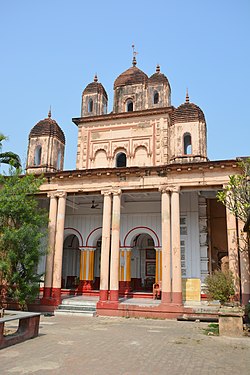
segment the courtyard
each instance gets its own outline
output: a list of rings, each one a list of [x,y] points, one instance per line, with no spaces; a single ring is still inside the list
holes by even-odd
[[[154,374],[161,375],[172,374],[195,375],[226,374],[230,373],[244,375],[250,374],[250,341],[248,337],[239,338],[207,336],[203,333],[209,323],[191,322],[178,322],[174,320],[161,320],[125,318],[50,316],[41,316],[39,337],[35,338],[0,351],[0,375],[11,374],[31,374],[76,375],[80,374],[93,375],[101,374],[110,375],[143,375]]]

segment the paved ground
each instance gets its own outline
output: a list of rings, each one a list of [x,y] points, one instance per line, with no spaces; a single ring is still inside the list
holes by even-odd
[[[42,317],[39,337],[0,351],[0,375],[13,374],[94,375],[169,375],[218,375],[230,374],[237,375],[250,375],[250,338],[229,338],[205,336],[202,330],[208,325],[204,323],[179,322],[164,320],[113,318],[70,317],[59,316],[57,317]]]

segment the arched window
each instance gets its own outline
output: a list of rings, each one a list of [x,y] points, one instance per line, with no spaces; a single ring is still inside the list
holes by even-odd
[[[39,146],[37,146],[35,150],[34,163],[37,166],[41,164],[41,162],[42,148],[39,144]]]
[[[154,104],[158,104],[159,100],[159,94],[156,90],[154,93]]]
[[[91,113],[93,112],[93,100],[90,98],[88,102],[88,112]]]
[[[132,100],[128,100],[126,104],[127,112],[133,111],[133,101]]]
[[[57,170],[60,170],[61,164],[61,152],[59,149],[57,160]]]
[[[191,137],[190,133],[185,133],[184,136],[184,155],[188,155],[192,154],[192,148]]]
[[[122,152],[121,152],[117,154],[116,159],[116,167],[126,167],[126,154]]]

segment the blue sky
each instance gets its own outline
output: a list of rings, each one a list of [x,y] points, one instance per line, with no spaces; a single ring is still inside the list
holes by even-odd
[[[85,1],[81,0],[0,0],[0,33],[1,37],[0,82],[0,109],[1,119],[0,132],[9,137],[9,141],[4,143],[3,151],[11,150],[19,154],[25,166],[29,131],[36,123],[47,116],[50,104],[52,108],[52,116],[62,128],[66,137],[65,169],[75,169],[77,134],[77,128],[71,121],[72,117],[80,117],[81,92],[97,73],[109,96],[109,112],[113,108],[113,82],[118,75],[131,66],[132,56],[132,43],[136,45],[138,66],[148,75],[154,74],[156,65],[160,64],[161,70],[169,79],[172,91],[172,104],[176,107],[184,102],[186,89],[188,86],[190,100],[200,106],[206,117],[208,132],[208,157],[212,160],[229,159],[250,154],[249,140],[250,66],[250,0],[191,0],[187,1],[181,0],[136,0],[132,1],[106,0]]]

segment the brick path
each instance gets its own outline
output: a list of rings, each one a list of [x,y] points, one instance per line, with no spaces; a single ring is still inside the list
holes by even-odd
[[[250,375],[250,338],[230,338],[206,336],[202,333],[202,329],[208,325],[204,323],[198,323],[143,319],[73,317],[59,316],[57,317],[42,317],[39,337],[0,351],[0,374],[20,374],[87,375],[169,375],[222,375],[230,373],[234,375]]]

